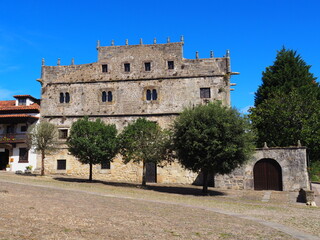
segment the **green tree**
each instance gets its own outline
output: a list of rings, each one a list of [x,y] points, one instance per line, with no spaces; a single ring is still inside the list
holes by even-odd
[[[254,149],[254,134],[250,128],[250,124],[247,118],[241,116],[237,110],[222,105],[219,103],[210,103],[207,105],[200,105],[194,108],[189,108],[184,110],[174,123],[174,132],[173,137],[174,143],[174,147],[178,159],[185,168],[194,171],[203,173],[203,193],[207,195],[208,183],[208,174],[227,174],[242,164],[249,159]]]
[[[67,143],[70,153],[77,157],[80,162],[84,164],[89,164],[89,181],[92,181],[92,167],[96,164],[100,164],[104,161],[112,161],[115,156],[118,152],[117,136],[117,131],[115,125],[105,125],[99,118],[95,121],[91,121],[86,117],[78,120],[72,124],[69,137]]]
[[[285,94],[290,93],[294,89],[299,89],[300,94],[304,94],[309,91],[310,88],[313,88],[316,93],[319,99],[319,86],[313,74],[309,72],[311,66],[306,64],[305,62],[297,52],[292,50],[288,50],[283,47],[277,54],[276,59],[273,65],[266,68],[266,69],[262,74],[262,85],[260,86],[255,94],[255,106],[259,105],[265,100],[269,98],[274,96],[274,93],[278,93]]]
[[[309,72],[310,66],[306,64],[296,52],[283,48],[277,55],[276,60],[272,66],[266,68],[262,78],[263,83],[258,89],[255,96],[255,107],[250,109],[250,117],[254,126],[257,130],[258,134],[257,146],[262,146],[263,142],[267,142],[269,146],[273,147],[277,146],[281,147],[285,147],[297,144],[298,140],[301,140],[301,144],[308,147],[310,151],[310,159],[317,160],[320,152],[320,89],[315,77]]]
[[[143,118],[139,118],[134,122],[125,127],[121,134],[119,135],[120,149],[120,153],[123,157],[124,164],[131,161],[139,163],[142,162],[143,164],[143,169],[142,186],[146,186],[146,163],[153,163],[157,164],[165,160],[170,160],[172,155],[170,153],[170,135],[168,131],[161,129],[159,125],[155,122],[150,121]]]
[[[27,145],[34,148],[37,153],[38,151],[41,155],[41,174],[42,176],[46,173],[45,172],[44,162],[46,154],[50,154],[51,152],[57,148],[57,129],[54,124],[49,123],[49,122],[42,121],[40,122],[32,125],[28,128],[27,137]]]

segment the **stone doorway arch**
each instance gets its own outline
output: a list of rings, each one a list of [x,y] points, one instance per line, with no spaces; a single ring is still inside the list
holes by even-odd
[[[255,164],[253,169],[254,181],[254,190],[274,190],[281,191],[283,190],[282,173],[282,169],[278,162],[276,160],[268,158],[267,158],[259,160],[256,164]]]

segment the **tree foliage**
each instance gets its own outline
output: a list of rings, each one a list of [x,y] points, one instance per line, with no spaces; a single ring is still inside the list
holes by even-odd
[[[174,147],[178,159],[184,167],[195,172],[201,171],[204,177],[203,186],[203,193],[207,193],[207,178],[209,173],[216,174],[227,174],[248,160],[254,149],[254,135],[250,128],[250,124],[248,120],[240,115],[237,110],[222,105],[219,103],[210,103],[207,105],[201,105],[194,108],[189,108],[184,110],[174,123],[174,135],[173,133]]]
[[[117,131],[115,125],[105,125],[99,118],[95,121],[91,121],[87,117],[78,120],[72,124],[69,137],[67,143],[70,153],[77,157],[80,162],[84,164],[89,164],[89,180],[92,181],[92,166],[96,164],[100,164],[104,161],[112,161],[118,151],[117,136]]]
[[[139,118],[134,122],[125,127],[121,134],[119,135],[120,149],[120,153],[123,157],[124,164],[131,161],[139,163],[142,162],[143,164],[143,172],[142,185],[145,186],[146,184],[146,163],[153,163],[157,164],[165,160],[170,160],[171,155],[169,150],[170,140],[170,135],[168,131],[161,129],[159,125],[155,122],[150,121],[143,118]]]
[[[283,47],[278,53],[275,61],[273,65],[266,68],[266,70],[262,74],[262,85],[258,89],[255,95],[255,106],[259,105],[265,100],[273,97],[275,93],[282,94],[286,94],[290,93],[294,89],[298,89],[299,93],[303,94],[308,93],[309,89],[312,87],[319,97],[318,83],[315,81],[316,79],[313,74],[309,72],[311,66],[306,64],[305,62],[297,52],[292,50],[288,50]]]
[[[268,146],[275,147],[275,146],[284,147],[296,145],[299,139],[303,145],[308,147],[310,151],[310,157],[315,160],[320,152],[320,89],[315,77],[309,72],[310,66],[306,64],[296,52],[283,48],[277,55],[274,65],[266,68],[262,78],[263,82],[256,93],[255,103],[255,107],[250,110],[250,117],[254,126],[258,131],[258,146],[262,146],[263,142],[267,142]]]
[[[48,122],[42,121],[40,122],[32,125],[28,128],[27,139],[27,144],[29,147],[33,147],[37,152],[41,153],[41,175],[43,176],[45,172],[44,161],[46,154],[51,154],[49,153],[56,149],[57,145],[57,129],[55,125]]]

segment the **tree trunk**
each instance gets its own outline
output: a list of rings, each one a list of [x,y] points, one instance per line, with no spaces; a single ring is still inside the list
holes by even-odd
[[[143,162],[143,171],[142,182],[142,186],[145,187],[146,185],[146,164],[144,160]]]
[[[203,179],[203,189],[202,191],[203,195],[207,195],[208,193],[208,170],[206,169],[202,169]]]
[[[90,166],[89,175],[89,181],[92,181],[92,163],[90,163],[89,166]]]
[[[44,165],[45,153],[42,149],[41,154],[41,176],[44,176]]]

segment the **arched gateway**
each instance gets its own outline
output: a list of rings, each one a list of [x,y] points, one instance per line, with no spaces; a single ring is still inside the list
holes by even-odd
[[[262,159],[255,163],[253,171],[254,175],[254,189],[257,190],[276,190],[281,191],[283,190],[282,175],[282,171],[281,167],[278,162],[273,159],[272,159],[266,158],[268,159]]]

